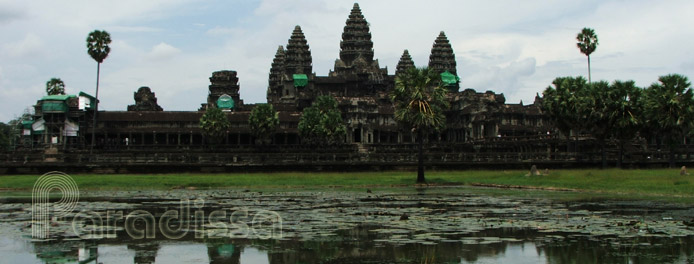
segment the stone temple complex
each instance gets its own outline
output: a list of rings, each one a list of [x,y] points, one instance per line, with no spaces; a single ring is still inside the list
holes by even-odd
[[[391,168],[415,163],[417,139],[411,131],[395,122],[393,104],[389,98],[396,75],[415,65],[408,51],[404,50],[394,72],[380,66],[375,56],[370,28],[358,4],[354,4],[343,29],[340,51],[333,68],[326,77],[314,74],[310,44],[299,25],[294,28],[285,45],[280,45],[269,65],[267,100],[279,113],[280,124],[269,145],[257,145],[248,126],[249,113],[256,105],[244,103],[239,94],[239,73],[227,70],[214,72],[209,77],[208,98],[200,98],[201,106],[197,111],[167,111],[158,105],[155,93],[148,87],[141,87],[134,94],[135,104],[127,106],[127,111],[99,111],[96,127],[92,124],[94,98],[87,94],[45,97],[37,102],[33,119],[23,121],[23,140],[17,151],[25,154],[5,158],[11,163],[34,164],[32,168],[75,167],[91,164],[92,168],[115,170],[151,168],[155,170],[176,167],[192,167],[215,171],[227,171],[237,167],[254,168],[309,166],[316,168],[340,167]],[[529,163],[537,164],[578,160],[575,151],[548,121],[540,106],[541,98],[537,97],[533,104],[507,104],[503,95],[490,91],[460,90],[455,53],[444,31],[434,38],[427,66],[439,72],[448,90],[447,99],[451,105],[446,112],[446,129],[430,135],[427,162],[433,166],[445,168],[464,167],[475,164],[497,164],[529,167]],[[330,95],[338,101],[347,133],[342,144],[317,148],[299,136],[297,125],[303,110],[319,95]],[[232,124],[223,143],[210,150],[199,127],[199,119],[211,104],[224,109]],[[586,143],[580,151],[589,152],[596,146]],[[96,146],[91,150],[91,134],[96,136]]]

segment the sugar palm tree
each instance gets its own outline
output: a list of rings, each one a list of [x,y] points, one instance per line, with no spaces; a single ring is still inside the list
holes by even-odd
[[[667,139],[670,149],[670,159],[669,163],[670,167],[674,167],[675,163],[675,151],[676,137],[685,135],[692,126],[692,119],[694,116],[694,92],[691,88],[691,84],[686,76],[675,74],[668,75],[659,77],[659,83],[655,83],[645,90],[645,99],[644,108],[648,126],[657,129],[659,134]]]
[[[100,64],[105,60],[110,52],[110,47],[108,46],[111,42],[111,38],[109,33],[105,31],[96,30],[88,34],[87,41],[87,45],[88,53],[97,63],[97,76],[96,87],[94,113],[91,146],[92,151],[95,143],[95,135],[97,118],[98,108],[99,82],[100,68]]]
[[[444,111],[448,106],[446,99],[446,88],[442,86],[440,76],[435,70],[428,68],[415,68],[413,67],[408,69],[403,73],[396,76],[394,89],[391,95],[391,99],[395,107],[395,119],[405,124],[417,133],[418,143],[418,168],[417,183],[425,183],[423,159],[423,146],[425,137],[429,130],[433,129],[436,130],[441,129],[445,124],[445,118]]]
[[[635,85],[635,81],[615,81],[610,87],[609,97],[607,99],[610,103],[610,108],[606,111],[613,123],[613,136],[619,140],[619,153],[617,167],[621,167],[623,159],[624,146],[627,141],[633,139],[638,131],[642,127],[644,122],[643,117],[643,102],[642,98],[643,90]]]
[[[589,127],[593,111],[591,107],[594,103],[589,95],[588,85],[583,77],[578,77],[557,77],[552,83],[555,87],[548,86],[543,93],[544,97],[542,105],[544,112],[548,114],[549,118],[566,138],[567,142],[567,152],[570,148],[570,135],[573,130],[575,138],[574,151],[577,158],[578,156],[578,138],[581,131]]]
[[[578,33],[577,37],[576,37],[578,41],[577,46],[583,54],[587,55],[588,65],[588,82],[591,83],[590,59],[590,55],[595,51],[598,44],[598,38],[594,30],[590,28],[583,28],[581,32]]]
[[[65,93],[65,83],[59,78],[51,78],[46,84],[46,91],[48,95],[64,95]]]

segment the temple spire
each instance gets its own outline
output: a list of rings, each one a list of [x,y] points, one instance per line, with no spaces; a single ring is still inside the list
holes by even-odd
[[[286,48],[284,65],[287,74],[296,74],[294,73],[308,74],[312,74],[312,60],[310,48],[300,26],[298,24],[294,29]]]
[[[407,49],[405,49],[396,67],[396,75],[401,74],[399,73],[404,73],[407,69],[416,67]]]
[[[455,56],[451,46],[448,39],[442,30],[439,35],[436,39],[434,43],[432,48],[428,66],[436,70],[441,73],[447,71],[453,74],[453,75],[457,75],[456,66]]]
[[[378,67],[377,63],[374,59],[373,43],[371,39],[371,35],[368,22],[364,17],[358,4],[355,3],[345,24],[340,45],[340,51],[339,58],[335,63],[335,71],[339,74],[350,74],[377,71]]]
[[[282,83],[281,84],[285,60],[285,52],[284,47],[280,45],[272,62],[270,71],[269,76],[269,83],[267,91],[267,98],[268,103],[273,103],[278,102],[280,97],[281,97]]]
[[[368,22],[366,21],[358,4],[356,2],[347,20],[342,35],[342,41],[340,44],[341,51],[340,52],[340,59],[349,67],[356,58],[361,57],[368,63],[373,61],[374,52],[373,51],[373,43],[371,40],[371,35]]]

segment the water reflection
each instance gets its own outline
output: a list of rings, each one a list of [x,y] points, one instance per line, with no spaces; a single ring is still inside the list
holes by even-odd
[[[469,237],[462,237],[460,241],[451,241],[430,245],[418,243],[394,244],[377,242],[378,237],[369,231],[376,227],[365,226],[342,232],[334,237],[310,241],[284,240],[223,240],[219,239],[204,241],[183,241],[151,240],[146,242],[124,241],[120,244],[78,241],[27,242],[21,237],[4,237],[0,239],[0,250],[3,254],[3,263],[68,263],[268,263],[276,264],[297,263],[529,263],[686,263],[694,258],[694,237],[671,238],[621,239],[614,237],[594,237],[571,234],[543,234],[533,230],[495,229],[486,230]]]
[[[615,213],[624,211],[625,203],[592,203],[578,202],[566,204],[534,199],[515,199],[466,194],[458,190],[420,189],[405,194],[353,193],[287,193],[271,194],[225,191],[146,193],[136,197],[81,202],[80,206],[103,218],[103,227],[89,221],[77,222],[84,232],[99,230],[106,236],[92,236],[88,239],[80,239],[72,230],[69,222],[75,218],[65,216],[64,223],[53,223],[50,240],[31,240],[30,215],[27,204],[0,204],[0,263],[321,263],[681,263],[694,262],[694,239],[691,226],[682,223],[692,215],[687,207],[669,207],[633,204],[633,211],[650,212],[637,215]],[[254,217],[262,209],[280,212],[283,219],[281,227],[284,237],[280,239],[260,239],[252,230]],[[138,220],[133,223],[135,229],[144,231],[149,223],[154,229],[152,238],[138,239],[124,229],[126,216],[139,209],[151,214],[151,221]],[[162,226],[162,216],[171,210],[180,210],[180,197],[191,200],[190,213],[180,213],[181,217]],[[161,227],[168,227],[183,232],[179,239],[166,238]],[[124,212],[118,221],[108,218],[110,209]],[[262,225],[274,230],[273,218],[266,218]],[[206,204],[197,206],[195,200],[202,196]],[[228,238],[239,233],[249,236]]]

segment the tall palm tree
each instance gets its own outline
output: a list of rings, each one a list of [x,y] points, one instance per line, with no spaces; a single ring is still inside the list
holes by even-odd
[[[621,167],[623,159],[624,146],[627,141],[633,139],[637,132],[642,127],[644,122],[643,117],[643,103],[642,96],[643,90],[635,85],[635,81],[615,81],[610,87],[610,91],[607,99],[610,107],[606,110],[610,119],[613,123],[613,136],[617,138],[619,142],[619,153],[617,167]]]
[[[578,41],[577,46],[583,54],[587,55],[588,65],[588,82],[591,83],[590,59],[590,55],[595,51],[598,44],[598,38],[594,30],[590,28],[583,28],[581,32],[578,33],[577,37],[576,37]]]
[[[403,73],[396,76],[394,89],[391,95],[391,99],[395,107],[395,119],[405,124],[417,133],[418,143],[418,168],[417,183],[425,183],[423,159],[423,146],[425,137],[428,131],[432,129],[439,130],[445,125],[445,118],[444,111],[448,106],[446,99],[446,88],[442,86],[441,78],[436,70],[428,68],[415,68],[413,67],[408,69]]]
[[[557,128],[566,136],[567,142],[567,150],[568,152],[571,132],[573,131],[577,142],[578,136],[582,130],[589,126],[590,116],[592,112],[588,86],[585,79],[580,77],[557,77],[552,83],[555,87],[548,86],[543,93],[544,99],[542,105],[543,109],[548,115]]]
[[[691,88],[691,84],[686,76],[675,74],[668,75],[659,77],[659,83],[655,83],[645,90],[645,99],[644,108],[649,127],[657,128],[658,132],[667,139],[670,149],[670,159],[669,163],[670,167],[674,167],[675,163],[675,151],[676,137],[685,135],[693,125],[692,120],[694,116],[694,92]]]
[[[111,38],[109,33],[105,31],[96,30],[88,34],[87,41],[87,45],[88,53],[97,63],[97,76],[96,87],[94,112],[93,119],[93,124],[91,144],[91,148],[92,152],[95,142],[95,137],[98,108],[99,82],[100,68],[100,64],[105,60],[110,52],[110,47],[108,46],[111,42]]]

